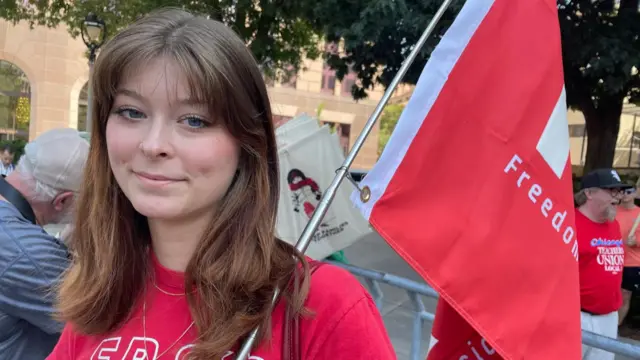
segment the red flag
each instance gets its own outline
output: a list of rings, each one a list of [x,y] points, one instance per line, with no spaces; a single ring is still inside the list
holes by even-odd
[[[496,350],[491,346],[489,342],[482,338],[477,331],[444,300],[440,299],[438,302],[435,321],[433,325],[431,339],[427,359],[495,360],[502,359]]]
[[[579,287],[568,134],[559,27],[556,0],[467,0],[461,12],[432,54],[387,146],[379,161],[361,183],[371,191],[371,198],[364,203],[355,192],[353,201],[387,242],[441,294],[429,360],[474,359],[472,349],[483,349],[481,335],[487,342],[487,349],[494,350],[505,359],[579,359],[581,355]]]

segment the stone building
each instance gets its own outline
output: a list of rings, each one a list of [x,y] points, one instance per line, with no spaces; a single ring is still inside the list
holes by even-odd
[[[15,25],[0,19],[0,140],[18,138],[31,139],[46,130],[59,127],[69,127],[85,130],[86,126],[87,90],[86,86],[89,75],[86,54],[87,48],[81,40],[71,38],[64,26],[53,29],[42,27],[29,28],[28,24],[20,23]],[[350,87],[356,80],[354,74],[348,74],[342,82],[337,80],[334,72],[321,60],[305,60],[303,71],[286,83],[269,83],[269,90],[276,122],[281,122],[303,113],[317,116],[341,135],[342,144],[346,151],[350,148],[383,94],[383,89],[379,88],[369,91],[369,99],[354,101],[350,96]],[[614,166],[621,168],[640,168],[640,108],[627,104],[623,112]],[[584,162],[587,138],[582,113],[570,111],[568,115],[572,164],[579,168]],[[378,159],[378,126],[376,126],[366,141],[353,166],[353,170],[369,170]],[[403,103],[410,97],[413,86],[400,85],[390,102]]]
[[[12,24],[0,19],[0,139],[24,138],[31,139],[50,128],[67,127],[85,130],[87,94],[86,86],[89,75],[86,54],[87,49],[81,39],[72,39],[64,26],[53,29],[42,27],[31,29],[26,23]],[[304,61],[305,70],[285,84],[269,84],[269,90],[276,121],[283,121],[302,113],[318,116],[321,121],[328,124],[340,134],[344,148],[349,149],[383,94],[382,88],[371,91],[368,99],[355,101],[351,98],[350,89],[355,80],[354,74],[349,74],[342,83],[336,79],[335,73],[320,59]],[[358,170],[366,170],[372,167],[377,159],[378,126],[375,127],[352,167]]]

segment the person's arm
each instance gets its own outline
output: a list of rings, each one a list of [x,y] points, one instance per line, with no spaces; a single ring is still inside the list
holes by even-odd
[[[379,312],[370,296],[365,296],[346,312],[332,329],[323,329],[327,336],[320,345],[316,354],[311,354],[310,360],[329,360],[356,359],[379,360],[393,360],[398,359],[391,343]]]
[[[637,239],[636,237],[637,229],[640,224],[640,214],[638,214],[635,219],[631,229],[626,240],[626,244],[631,247],[636,247],[637,245]]]
[[[68,259],[66,255],[66,249],[60,247],[56,240],[43,232],[27,231],[21,232],[19,228],[14,234],[14,238],[3,240],[12,242],[12,248],[7,243],[2,249],[5,253],[0,255],[2,259],[0,272],[0,309],[11,316],[20,318],[50,334],[60,333],[64,325],[54,319],[55,288],[62,274],[68,265]]]

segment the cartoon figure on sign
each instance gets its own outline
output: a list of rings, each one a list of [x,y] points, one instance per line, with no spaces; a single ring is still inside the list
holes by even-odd
[[[312,178],[308,178],[301,170],[293,168],[295,169],[290,170],[287,176],[287,180],[289,187],[293,194],[294,211],[299,212],[303,211],[310,220],[321,198],[322,194],[318,185]],[[324,220],[321,226],[327,226]]]

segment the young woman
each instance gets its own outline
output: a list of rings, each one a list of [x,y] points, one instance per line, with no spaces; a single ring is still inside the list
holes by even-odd
[[[274,234],[279,189],[277,152],[269,100],[259,67],[243,42],[224,24],[178,10],[165,10],[147,16],[118,34],[104,47],[96,64],[92,87],[94,95],[94,131],[72,244],[73,262],[60,287],[59,310],[67,325],[49,360],[90,359],[233,359],[243,339],[258,325],[261,331],[251,359],[291,359],[295,356],[282,344],[287,340],[299,359],[392,359],[396,358],[380,317],[369,295],[353,276],[338,268],[323,264],[310,276],[308,262],[291,246],[277,239]],[[287,308],[300,317],[297,344],[284,332]],[[270,304],[275,286],[285,289],[283,299],[273,308]],[[290,286],[290,277],[300,268],[300,286]]]

